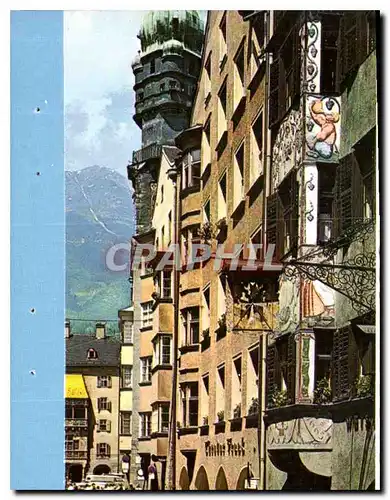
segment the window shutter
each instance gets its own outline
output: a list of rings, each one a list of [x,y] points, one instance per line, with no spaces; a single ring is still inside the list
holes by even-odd
[[[107,387],[110,388],[112,387],[112,380],[110,375],[107,380]]]
[[[350,327],[346,325],[346,327],[336,330],[334,334],[334,338],[332,358],[332,370],[333,378],[332,376],[333,396],[336,401],[337,400],[348,399],[350,395],[349,358]]]
[[[109,420],[107,420],[106,427],[107,432],[111,432],[111,421]]]
[[[296,257],[298,244],[298,232],[299,210],[299,191],[298,193],[299,185],[294,174],[291,183],[291,212],[290,218],[290,248],[292,251],[294,257]]]
[[[276,205],[277,214],[276,235],[276,249],[275,251],[277,259],[280,259],[284,254],[284,238],[285,228],[284,209],[279,195],[277,192]]]
[[[336,183],[337,187],[336,200],[336,219],[339,219],[337,223],[338,235],[342,235],[352,224],[352,176],[353,162],[351,156],[353,155],[348,155],[341,160],[337,169],[337,179]]]
[[[272,404],[271,397],[272,391],[274,386],[279,384],[278,383],[276,371],[277,367],[276,368],[277,362],[277,349],[275,343],[268,346],[267,345],[266,364],[266,371],[267,379],[266,377],[267,391],[267,397],[268,405]]]
[[[110,413],[112,409],[112,404],[110,400],[108,403],[107,401],[107,409]]]
[[[355,153],[353,153],[350,160],[351,164],[352,184],[352,198],[351,202],[352,210],[352,223],[360,222],[363,218],[364,198],[364,188],[363,179],[359,165],[357,161]]]
[[[99,376],[97,378],[97,388],[101,388],[101,380]]]
[[[111,455],[111,448],[109,444],[106,444],[107,456],[108,457],[112,456]]]
[[[294,404],[295,400],[295,396],[296,364],[296,347],[295,334],[291,333],[288,337],[287,352],[287,395],[289,404]]]
[[[276,192],[267,198],[267,244],[276,244],[276,235],[277,231],[276,227],[277,221],[277,198],[278,196]]]
[[[273,63],[270,68],[270,87],[269,108],[269,126],[271,127],[278,122],[279,116],[279,87],[280,63],[278,58]]]
[[[101,409],[101,398],[98,398],[97,401],[98,411],[102,410]]]
[[[98,457],[100,454],[100,445],[99,442],[96,446],[96,453]]]

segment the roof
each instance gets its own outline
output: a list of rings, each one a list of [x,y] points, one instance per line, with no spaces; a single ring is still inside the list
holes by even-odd
[[[83,377],[81,374],[66,374],[65,379],[65,398],[78,399],[88,399],[88,394],[85,385]]]
[[[79,366],[94,366],[98,367],[103,366],[110,366],[115,367],[120,365],[120,350],[121,344],[119,338],[111,337],[107,337],[103,339],[96,339],[95,335],[77,334],[66,339],[66,365],[70,367]],[[97,359],[87,359],[87,353],[89,349],[94,349],[97,353]]]
[[[181,151],[177,147],[173,146],[163,146],[163,149],[170,163],[173,163],[176,158],[180,155]]]

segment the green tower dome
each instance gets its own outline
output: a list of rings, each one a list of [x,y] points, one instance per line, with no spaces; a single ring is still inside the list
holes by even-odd
[[[197,53],[201,52],[203,40],[203,24],[197,11],[175,10],[168,10],[164,11],[151,11],[146,14],[143,20],[139,34],[143,53],[152,45],[157,47],[170,40],[176,40],[182,43],[187,48]]]

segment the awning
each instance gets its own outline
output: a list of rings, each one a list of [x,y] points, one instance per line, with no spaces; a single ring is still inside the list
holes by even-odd
[[[83,377],[81,374],[66,374],[65,383],[65,398],[80,399],[88,399],[88,394],[85,385]]]

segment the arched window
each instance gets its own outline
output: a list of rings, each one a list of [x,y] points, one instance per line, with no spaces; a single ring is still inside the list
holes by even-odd
[[[96,359],[98,358],[97,351],[96,353],[95,349],[91,348],[87,351],[87,359]]]

